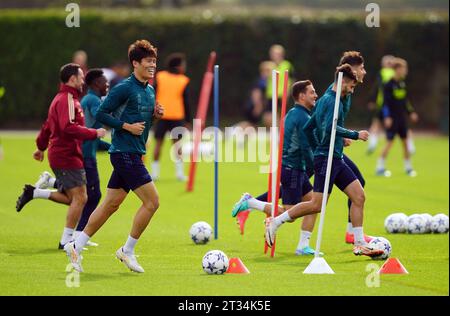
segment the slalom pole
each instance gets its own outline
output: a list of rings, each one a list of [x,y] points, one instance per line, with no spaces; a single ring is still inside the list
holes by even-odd
[[[322,239],[324,222],[325,218],[328,193],[331,172],[335,141],[339,108],[342,85],[343,73],[339,71],[338,76],[335,103],[334,108],[333,119],[328,157],[325,182],[323,194],[320,217],[320,221],[317,238],[315,253],[314,258],[305,270],[304,273],[311,274],[309,273],[320,274],[326,273],[330,274],[334,274],[334,271],[329,266],[326,262],[325,259],[320,257],[320,248]]]
[[[213,83],[213,66],[215,62],[216,58],[216,54],[213,50],[210,54],[206,71],[204,75],[201,89],[200,94],[196,116],[196,120],[200,120],[200,124],[193,124],[193,149],[191,153],[191,158],[189,171],[189,175],[187,183],[186,191],[190,192],[193,191],[195,175],[196,171],[196,165],[198,158],[199,147],[201,140],[201,134],[204,127],[209,104],[210,96]]]
[[[275,180],[273,174],[275,171],[275,162],[277,150],[276,149],[276,137],[277,135],[276,126],[278,95],[278,90],[279,72],[273,69],[272,74],[272,125],[270,135],[270,167],[269,174],[268,203],[272,203],[272,210],[271,215],[274,216],[274,210],[273,206],[275,195],[275,190],[274,186],[275,184]],[[264,253],[266,254],[268,250],[268,245],[265,240]],[[267,214],[266,218],[270,216]]]
[[[217,241],[218,237],[218,163],[219,145],[218,140],[219,118],[219,65],[215,65],[214,68],[214,128],[215,126],[214,133],[215,144],[214,153],[214,237]]]
[[[284,74],[284,80],[282,100],[280,120],[279,127],[280,125],[279,131],[278,152],[278,156],[276,174],[276,182],[275,199],[276,203],[272,210],[273,210],[273,215],[274,217],[278,216],[278,204],[280,192],[281,172],[282,155],[284,142],[284,125],[285,121],[284,119],[286,114],[287,98],[288,84],[289,72],[287,69]],[[271,257],[274,257],[276,245],[276,236],[273,245],[271,249]]]

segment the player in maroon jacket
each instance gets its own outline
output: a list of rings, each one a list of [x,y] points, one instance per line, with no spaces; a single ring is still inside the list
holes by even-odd
[[[28,184],[24,187],[22,195],[17,199],[16,208],[18,213],[30,201],[36,198],[47,199],[64,204],[69,205],[64,231],[58,249],[63,249],[64,244],[70,241],[87,199],[86,182],[86,175],[83,167],[82,144],[83,140],[91,140],[105,136],[105,128],[93,129],[85,127],[83,112],[79,100],[79,96],[84,84],[84,74],[79,65],[71,63],[63,66],[60,71],[61,84],[59,93],[54,98],[49,108],[47,120],[43,125],[36,140],[37,148],[33,155],[35,160],[43,161],[45,149],[48,149],[48,155],[49,163],[56,177],[58,192],[46,189],[40,189]]]

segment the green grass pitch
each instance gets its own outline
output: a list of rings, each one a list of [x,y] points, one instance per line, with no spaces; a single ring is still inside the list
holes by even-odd
[[[293,254],[298,241],[300,221],[285,225],[279,230],[276,257],[271,258],[263,254],[263,214],[252,213],[247,223],[245,236],[240,235],[235,221],[230,215],[231,208],[243,192],[260,194],[267,188],[267,175],[259,174],[259,163],[222,163],[220,167],[219,238],[201,246],[193,244],[188,235],[189,228],[194,222],[203,220],[213,224],[213,163],[199,164],[194,193],[185,193],[185,185],[175,181],[173,164],[169,160],[169,144],[166,140],[162,169],[162,179],[156,183],[160,196],[160,208],[139,242],[136,250],[146,274],[140,275],[131,273],[114,256],[116,249],[122,245],[128,234],[133,216],[139,204],[137,198],[131,193],[121,208],[92,239],[101,245],[84,252],[83,266],[85,271],[80,277],[80,287],[66,287],[67,274],[65,270],[68,263],[64,253],[56,250],[65,219],[66,207],[41,200],[33,201],[18,215],[15,210],[15,203],[24,183],[34,183],[41,172],[49,169],[47,161],[40,163],[33,161],[31,155],[34,150],[34,134],[23,135],[1,134],[5,155],[0,165],[0,295],[266,295],[449,295],[449,236],[445,235],[388,235],[383,228],[384,218],[391,213],[401,211],[407,214],[420,213],[448,213],[449,202],[448,137],[416,137],[417,152],[412,160],[419,176],[411,179],[404,174],[400,147],[397,141],[387,165],[393,172],[392,178],[379,178],[374,175],[376,156],[365,156],[365,144],[355,143],[345,151],[360,167],[367,181],[366,189],[365,232],[372,235],[388,237],[393,247],[392,257],[399,258],[408,271],[409,275],[382,275],[379,287],[368,287],[365,280],[373,280],[374,268],[367,265],[375,263],[381,267],[382,262],[363,257],[355,257],[344,240],[347,218],[346,198],[335,187],[327,210],[322,247],[327,261],[335,271],[336,275],[306,275],[302,273],[310,261],[311,257],[298,257]],[[206,276],[201,267],[201,260],[206,251],[219,248],[230,257],[239,257],[251,271],[249,275]],[[111,171],[108,155],[103,153],[98,156],[103,193]],[[311,246],[316,246],[314,234]]]

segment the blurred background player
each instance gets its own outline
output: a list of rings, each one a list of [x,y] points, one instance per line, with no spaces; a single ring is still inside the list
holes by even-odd
[[[408,132],[408,117],[415,124],[418,120],[418,116],[408,99],[408,95],[405,80],[408,73],[408,65],[405,59],[396,58],[393,65],[394,75],[392,79],[384,85],[384,99],[383,114],[386,133],[387,143],[377,163],[376,174],[383,176],[390,176],[391,172],[385,169],[385,161],[392,147],[395,136],[398,135],[402,142],[404,154],[404,165],[405,171],[408,175],[413,177],[417,175],[412,166],[411,159],[411,154],[407,144]]]
[[[266,108],[266,98],[267,82],[272,73],[272,71],[277,66],[271,61],[262,61],[259,66],[259,77],[254,83],[252,87],[248,98],[245,104],[244,111],[245,120],[240,122],[235,125],[235,127],[240,127],[244,129],[248,127],[255,127],[261,126],[263,115]]]
[[[270,60],[275,63],[275,70],[279,71],[278,92],[278,104],[280,107],[283,93],[283,84],[284,73],[287,69],[289,72],[288,87],[292,87],[294,68],[291,62],[285,59],[285,50],[283,46],[276,44],[271,46],[269,52]],[[273,94],[272,89],[272,75],[270,74],[267,79],[266,92],[266,108],[263,115],[263,122],[265,126],[272,126],[272,98]]]
[[[316,103],[317,95],[311,80],[297,81],[292,87],[292,96],[295,103],[294,107],[286,114],[285,121],[285,128],[281,169],[281,185],[280,196],[283,203],[283,207],[279,207],[279,213],[282,213],[298,203],[302,201],[309,201],[312,197],[312,186],[309,180],[312,173],[307,171],[313,168],[313,154],[307,138],[302,128],[310,118],[311,112]],[[267,202],[267,195],[265,195],[265,201],[259,198],[254,198],[248,193],[244,193],[242,197],[232,210],[232,216],[234,217],[245,212],[249,209],[258,210],[263,212],[267,215],[271,215],[272,204]],[[310,238],[315,225],[316,213],[305,217],[302,224],[300,235],[300,239],[295,253],[298,255],[314,255],[314,250],[309,245]]]
[[[374,152],[378,143],[379,135],[383,129],[383,116],[382,109],[384,102],[384,85],[390,81],[394,75],[393,64],[395,57],[392,55],[384,55],[381,60],[381,68],[377,76],[374,92],[371,100],[368,105],[369,109],[374,113],[371,125],[369,129],[370,136],[369,136],[367,153],[370,154]]]
[[[78,50],[76,51],[75,51],[72,57],[72,63],[77,64],[79,65],[82,70],[84,74],[87,74],[88,68],[89,70],[88,63],[88,57],[87,53],[83,50]],[[87,87],[85,83],[83,87],[83,88],[79,95],[80,99],[87,93]]]
[[[87,201],[86,182],[86,174],[84,169],[81,145],[83,140],[93,140],[106,135],[103,128],[95,129],[85,127],[83,111],[78,98],[84,84],[84,73],[78,64],[65,64],[60,71],[61,86],[60,90],[51,103],[46,121],[43,125],[36,140],[37,149],[33,154],[34,160],[43,161],[45,151],[48,147],[48,157],[50,165],[58,181],[58,191],[54,192],[47,189],[40,189],[28,184],[24,187],[22,195],[17,199],[16,209],[19,213],[27,203],[36,198],[45,199],[64,204],[69,205],[66,220],[66,224],[58,248],[60,249],[72,240],[74,231],[78,223],[84,207]]]
[[[171,132],[174,128],[185,126],[189,126],[191,119],[189,101],[189,83],[190,79],[185,75],[186,69],[186,59],[184,54],[178,53],[173,53],[167,57],[166,64],[166,70],[160,71],[156,74],[155,87],[157,102],[164,105],[164,115],[156,124],[154,132],[156,142],[153,154],[153,160],[151,169],[153,181],[159,179],[160,175],[160,162],[161,152],[165,136],[167,132]],[[175,164],[176,178],[180,181],[186,181],[186,177],[184,174],[184,170],[181,147],[176,145],[181,139],[182,135],[177,133],[171,134],[171,138],[174,145]]]
[[[130,75],[130,67],[128,62],[126,61],[118,61],[113,64],[110,68],[102,68],[104,74],[108,81],[111,90],[115,85],[116,85],[125,79]]]

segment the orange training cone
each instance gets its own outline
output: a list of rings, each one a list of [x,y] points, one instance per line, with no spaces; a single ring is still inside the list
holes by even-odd
[[[389,258],[383,265],[378,272],[378,274],[408,274],[408,272],[406,269],[400,262],[397,258]]]
[[[251,273],[239,258],[230,258],[229,262],[229,266],[227,271],[225,272],[227,273],[244,274]]]

